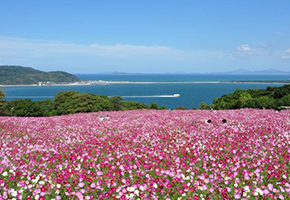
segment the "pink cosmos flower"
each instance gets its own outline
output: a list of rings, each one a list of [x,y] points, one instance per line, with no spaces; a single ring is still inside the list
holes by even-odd
[[[239,193],[235,193],[234,195],[235,199],[240,199],[241,197],[241,195]]]
[[[269,183],[267,186],[270,191],[274,190],[273,189],[273,184]]]
[[[83,196],[81,192],[77,192],[75,195],[80,199],[78,200],[83,200]]]
[[[83,182],[81,182],[77,185],[81,188],[85,185]]]

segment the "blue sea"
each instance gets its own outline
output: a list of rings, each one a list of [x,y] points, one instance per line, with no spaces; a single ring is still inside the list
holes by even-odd
[[[141,102],[148,104],[155,102],[160,106],[164,105],[165,106],[172,109],[180,106],[184,106],[188,108],[198,108],[201,102],[205,102],[209,104],[217,97],[234,92],[237,88],[246,89],[263,89],[269,86],[282,86],[282,84],[260,83],[222,83],[226,81],[281,81],[290,80],[290,75],[198,75],[188,74],[184,75],[168,74],[155,74],[125,75],[103,74],[77,74],[78,77],[84,80],[122,81],[139,82],[155,82],[152,84],[122,84],[100,85],[74,86],[22,86],[4,87],[6,94],[6,100],[29,98],[33,100],[52,99],[59,92],[73,90],[84,93],[90,93],[111,96],[121,96],[126,100],[131,100]],[[174,94],[179,94],[181,97],[173,97]],[[165,84],[159,82],[167,82]]]

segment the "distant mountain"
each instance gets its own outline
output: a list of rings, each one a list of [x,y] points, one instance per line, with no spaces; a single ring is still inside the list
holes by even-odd
[[[30,67],[14,66],[7,65],[3,65],[1,66],[0,67],[0,85],[26,85],[37,84],[40,82],[45,82],[64,83],[80,81],[81,81],[79,78],[73,75],[66,72],[60,71],[46,72],[34,69]]]
[[[283,74],[287,75],[289,74],[290,76],[290,71],[285,71],[274,69],[269,69],[257,71],[253,71],[244,69],[237,69],[239,70],[228,71],[230,72],[225,72],[222,74],[237,74],[254,75],[285,75]]]
[[[222,75],[290,75],[290,71],[284,71],[276,69],[270,69],[255,71],[244,69],[236,69],[238,70],[234,70],[225,72],[184,72],[177,72],[157,73],[139,73],[121,72],[115,72],[99,73],[102,74],[123,75],[160,75],[164,74],[171,75],[191,75],[189,74],[198,75],[215,75],[213,74]]]

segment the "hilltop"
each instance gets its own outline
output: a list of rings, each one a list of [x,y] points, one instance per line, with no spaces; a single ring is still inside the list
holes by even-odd
[[[40,82],[45,82],[64,83],[81,81],[79,78],[73,75],[66,72],[60,71],[58,71],[46,72],[34,69],[30,67],[15,66],[7,65],[4,65],[0,66],[0,85],[26,85],[37,84]]]

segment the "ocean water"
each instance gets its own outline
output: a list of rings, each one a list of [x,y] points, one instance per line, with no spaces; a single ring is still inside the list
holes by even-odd
[[[265,88],[269,86],[282,86],[282,84],[262,83],[222,83],[222,81],[274,81],[289,80],[290,76],[284,75],[211,75],[105,75],[97,74],[91,75],[82,74],[77,76],[84,80],[124,81],[137,82],[169,82],[165,84],[123,84],[101,85],[75,86],[26,86],[4,87],[6,94],[6,100],[29,98],[33,100],[52,99],[59,92],[73,90],[80,92],[97,94],[111,96],[121,96],[126,100],[131,100],[141,102],[148,104],[155,102],[160,106],[164,105],[165,106],[172,109],[180,106],[184,106],[188,108],[198,108],[201,102],[211,103],[217,97],[234,92],[237,88],[246,89],[252,89]],[[173,97],[174,94],[179,94],[181,97]],[[187,82],[196,82],[194,83],[185,83]]]

